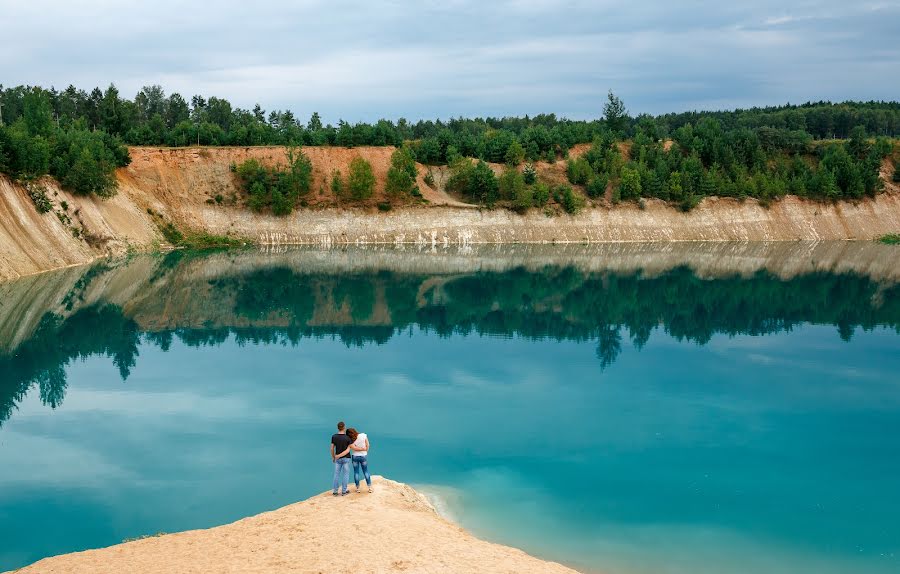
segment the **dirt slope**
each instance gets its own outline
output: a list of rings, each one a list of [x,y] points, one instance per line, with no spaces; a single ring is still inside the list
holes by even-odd
[[[90,261],[94,258],[151,248],[163,240],[157,228],[159,214],[179,227],[241,237],[266,245],[310,243],[322,245],[378,243],[432,245],[468,245],[478,243],[657,241],[752,241],[870,239],[900,230],[900,188],[887,181],[887,192],[874,199],[825,205],[789,196],[766,209],[751,200],[708,198],[687,215],[657,200],[646,200],[644,210],[633,204],[590,208],[577,215],[548,217],[536,209],[523,216],[502,210],[482,211],[454,199],[442,191],[447,173],[435,168],[436,190],[421,181],[428,169],[420,165],[419,187],[427,201],[382,213],[373,207],[381,198],[392,149],[383,147],[343,148],[305,148],[313,164],[313,189],[305,199],[309,207],[297,210],[288,217],[255,214],[244,208],[229,166],[252,157],[271,165],[285,162],[285,148],[275,147],[246,148],[131,148],[132,164],[118,171],[119,194],[108,201],[70,196],[47,177],[41,182],[47,189],[55,211],[41,215],[36,210],[25,188],[0,175],[0,280]],[[344,208],[330,190],[330,174],[336,169],[346,175],[352,158],[359,156],[371,161],[377,181],[376,195],[368,207]],[[565,179],[565,162],[537,164],[542,177],[554,181]],[[893,168],[887,161],[882,171],[885,180]]]
[[[283,573],[330,573],[334,572],[379,573],[468,574],[472,572],[514,574],[575,574],[575,570],[530,556],[519,550],[480,540],[440,516],[424,497],[409,486],[374,476],[375,493],[353,493],[345,497],[333,497],[327,492],[298,503],[219,527],[143,539],[107,548],[47,558],[16,572],[23,574],[117,574],[194,573],[213,574],[229,572],[278,574]],[[335,542],[352,540],[353,552],[335,552]]]

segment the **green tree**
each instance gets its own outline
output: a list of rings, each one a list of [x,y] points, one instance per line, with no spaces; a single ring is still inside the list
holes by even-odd
[[[524,180],[527,185],[531,185],[535,183],[537,176],[537,172],[535,167],[533,163],[530,162],[525,164],[522,173]]]
[[[26,91],[22,100],[24,125],[28,133],[32,136],[36,136],[49,137],[53,131],[52,111],[50,101],[46,93],[40,88],[35,87]]]
[[[546,205],[549,201],[551,193],[548,184],[541,182],[537,182],[532,189],[532,201],[535,206],[542,207]]]
[[[554,198],[562,207],[564,211],[570,214],[574,214],[581,210],[585,204],[585,198],[579,194],[569,185],[559,185],[554,190]]]
[[[376,181],[371,164],[365,159],[361,157],[356,157],[350,163],[347,181],[347,186],[350,196],[356,200],[362,200],[370,198],[373,194]]]
[[[613,133],[618,134],[620,138],[625,132],[627,121],[627,111],[623,101],[619,98],[610,90],[608,93],[608,98],[606,103],[603,108],[603,113],[606,124]]]
[[[567,177],[570,183],[577,185],[586,185],[593,175],[593,170],[589,162],[583,158],[579,158],[574,160],[568,160],[567,165]]]
[[[335,169],[332,173],[331,184],[331,191],[338,197],[343,197],[345,192],[345,188],[344,184],[340,170]]]
[[[525,150],[518,140],[514,140],[508,147],[505,154],[505,163],[509,166],[515,167],[521,164],[525,158]]]
[[[630,200],[640,198],[642,192],[640,174],[636,169],[627,166],[623,169],[619,187],[619,195],[622,200]]]
[[[522,195],[526,185],[522,175],[518,170],[513,167],[508,167],[500,177],[498,183],[499,195],[501,199],[508,200],[514,200]]]
[[[387,172],[387,177],[385,187],[386,193],[393,195],[407,195],[412,193],[416,185],[417,170],[415,160],[409,148],[404,145],[394,151],[391,157],[391,164]]]
[[[498,184],[496,176],[489,166],[483,161],[479,160],[472,169],[466,190],[468,196],[488,206],[492,206],[497,199],[498,193]]]
[[[600,174],[593,177],[588,183],[586,187],[586,191],[589,197],[594,198],[599,198],[605,196],[606,190],[608,183],[608,178],[604,175]]]

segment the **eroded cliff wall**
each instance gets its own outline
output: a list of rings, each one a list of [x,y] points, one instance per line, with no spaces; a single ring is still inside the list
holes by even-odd
[[[633,204],[591,207],[574,216],[562,215],[548,216],[536,209],[523,216],[504,210],[480,210],[456,200],[442,191],[440,173],[436,190],[419,183],[427,203],[382,213],[374,209],[346,209],[338,207],[327,183],[334,169],[346,174],[351,160],[360,155],[371,162],[381,189],[390,161],[391,148],[310,148],[305,150],[313,162],[313,187],[307,200],[310,206],[283,217],[255,214],[240,205],[241,201],[230,165],[253,157],[265,163],[284,163],[284,148],[263,147],[255,148],[131,148],[132,164],[118,171],[119,195],[109,200],[71,196],[47,177],[42,182],[54,207],[51,212],[39,214],[24,187],[0,176],[0,281],[89,261],[97,257],[151,248],[164,242],[157,225],[166,220],[181,228],[241,237],[263,245],[306,244],[413,244],[421,246],[468,245],[486,243],[538,243],[567,242],[868,240],[900,230],[900,188],[886,180],[886,192],[871,200],[825,204],[789,196],[766,209],[753,200],[707,198],[690,213],[683,213],[659,201],[647,200],[642,209]],[[538,168],[551,177],[559,177],[559,165],[543,164]]]

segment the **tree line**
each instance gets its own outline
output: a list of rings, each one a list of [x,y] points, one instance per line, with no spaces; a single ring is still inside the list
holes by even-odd
[[[410,121],[406,120],[326,124],[316,112],[304,120],[289,110],[242,109],[223,98],[166,94],[161,86],[145,86],[131,99],[122,96],[114,85],[88,92],[71,86],[62,91],[25,86],[0,88],[3,125],[0,129],[0,172],[31,179],[49,173],[75,192],[108,196],[115,192],[114,169],[129,163],[126,145],[163,145],[405,146],[414,163],[454,166],[453,188],[463,195],[491,206],[498,202],[520,209],[556,202],[567,211],[576,211],[586,200],[608,194],[614,201],[657,196],[688,208],[710,194],[773,199],[787,193],[825,199],[854,198],[877,192],[877,154],[887,154],[886,140],[878,140],[864,149],[858,144],[874,136],[900,136],[900,102],[822,102],[741,110],[629,116],[622,101],[610,93],[600,119],[570,120],[550,114],[516,117]],[[566,166],[571,187],[528,181],[536,162],[567,159],[572,145],[592,143],[590,153]],[[272,183],[264,194],[249,194],[255,204],[288,211],[287,199],[302,196],[303,183],[294,182],[290,193]],[[505,163],[520,173],[525,185],[513,173],[494,180],[478,162]],[[332,187],[346,193],[348,174],[332,174]],[[617,158],[615,143],[633,139],[630,155]],[[819,139],[850,139],[856,144],[825,145]],[[401,179],[390,184],[413,191],[399,170],[392,173]],[[268,185],[259,177],[253,183]]]

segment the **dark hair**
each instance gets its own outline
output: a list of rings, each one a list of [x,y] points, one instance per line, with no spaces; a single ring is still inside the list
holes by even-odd
[[[339,431],[344,430],[345,426],[345,422],[341,421],[337,423],[337,428]]]
[[[355,442],[359,434],[357,430],[356,429],[351,427],[351,428],[347,429],[346,433],[350,439],[354,441]]]

